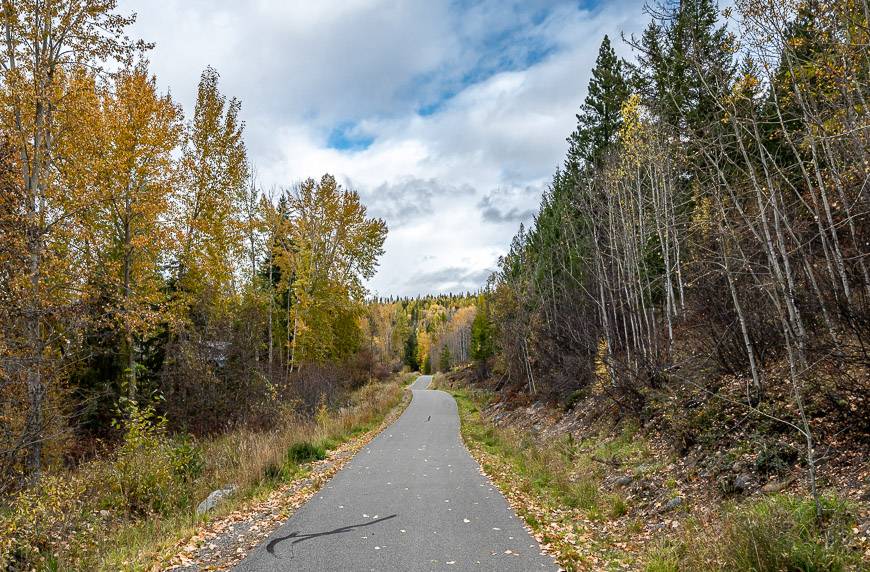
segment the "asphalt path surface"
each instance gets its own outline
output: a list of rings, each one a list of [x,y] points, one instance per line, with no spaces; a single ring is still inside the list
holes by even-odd
[[[421,376],[412,384],[413,401],[399,419],[363,448],[330,482],[236,567],[238,571],[272,572],[277,571],[383,571],[474,570],[508,572],[556,571],[552,558],[541,554],[538,544],[465,449],[459,434],[459,421],[455,400],[445,392],[426,390],[432,376]]]

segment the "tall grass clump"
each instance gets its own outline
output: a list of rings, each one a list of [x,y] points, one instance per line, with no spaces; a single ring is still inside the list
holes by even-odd
[[[853,519],[847,505],[841,501],[828,497],[822,499],[824,517],[820,520],[816,515],[816,506],[813,500],[789,495],[778,495],[733,506],[726,510],[719,522],[690,525],[681,538],[659,545],[648,556],[645,571],[650,572],[674,572],[691,569],[724,572],[752,571],[757,572],[837,572],[861,569],[861,555],[849,546]]]

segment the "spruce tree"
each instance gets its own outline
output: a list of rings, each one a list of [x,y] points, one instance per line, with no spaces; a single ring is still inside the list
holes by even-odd
[[[720,25],[718,8],[715,0],[681,0],[661,14],[655,14],[655,20],[645,30],[640,43],[639,69],[644,70],[643,79],[647,85],[648,104],[664,121],[688,137],[700,136],[705,127],[717,124],[719,113],[718,98],[729,90],[734,74],[729,35],[725,25]]]
[[[419,369],[420,365],[417,358],[418,348],[416,330],[412,329],[405,343],[404,360],[404,364],[408,366],[412,371],[416,371]]]
[[[443,372],[450,371],[452,358],[448,345],[443,345],[441,353],[439,360],[439,370]]]
[[[728,92],[734,71],[729,47],[728,34],[725,25],[719,25],[719,10],[714,0],[683,0],[674,31],[674,35],[681,35],[680,40],[683,49],[684,65],[687,76],[687,103],[689,107],[686,111],[687,127],[698,135],[702,129],[711,122],[716,124],[720,115],[718,99],[720,95]]]
[[[488,319],[487,312],[479,310],[472,323],[471,336],[471,343],[470,354],[472,358],[479,363],[484,362],[494,354],[494,347],[491,326]]]
[[[601,44],[584,103],[577,117],[578,124],[576,129],[569,138],[569,153],[566,162],[565,175],[575,183],[580,169],[584,167],[593,167],[600,162],[608,148],[615,140],[622,122],[621,109],[629,94],[629,88],[625,76],[623,62],[616,54],[607,35],[605,35]]]

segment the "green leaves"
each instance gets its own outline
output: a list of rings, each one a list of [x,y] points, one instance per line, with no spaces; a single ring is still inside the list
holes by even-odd
[[[369,218],[358,194],[339,185],[333,176],[326,174],[318,181],[308,179],[286,195],[286,216],[278,229],[281,234],[273,241],[277,251],[276,261],[283,276],[292,277],[290,286],[294,299],[293,318],[294,324],[293,363],[342,358],[357,350],[361,330],[357,322],[362,316],[365,289],[363,281],[373,276],[387,233],[386,223],[381,219]]]

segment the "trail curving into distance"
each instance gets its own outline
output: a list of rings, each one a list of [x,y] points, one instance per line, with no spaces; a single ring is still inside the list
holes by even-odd
[[[381,433],[307,503],[234,569],[241,572],[420,571],[438,570],[512,572],[553,571],[558,569],[550,557],[542,555],[538,543],[527,531],[496,488],[483,476],[461,441],[456,403],[450,395],[427,389],[432,376],[421,376],[412,384],[413,401],[399,419]]]

